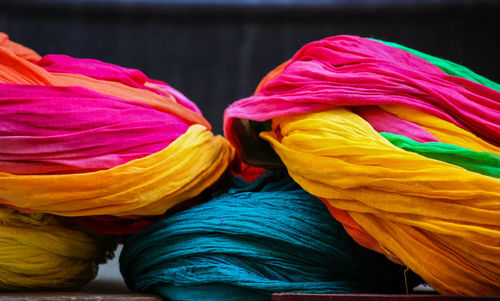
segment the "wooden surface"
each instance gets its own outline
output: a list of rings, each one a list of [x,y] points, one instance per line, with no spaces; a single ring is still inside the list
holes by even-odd
[[[161,297],[154,295],[130,293],[128,294],[114,294],[112,293],[108,294],[104,293],[100,294],[77,292],[34,292],[32,293],[0,293],[0,300],[5,301],[50,301],[121,301],[162,301]]]
[[[362,294],[283,294],[273,294],[272,301],[394,301],[398,300],[411,301],[430,301],[434,300],[441,301],[485,301],[500,300],[500,296],[496,297],[481,297],[461,296],[439,295],[432,294],[412,295],[384,295]]]
[[[362,294],[273,294],[272,301],[394,301],[398,300],[409,301],[430,301],[434,300],[441,301],[485,301],[500,300],[500,296],[496,297],[488,296],[479,297],[463,296],[453,296],[428,294],[418,295],[384,295]],[[100,294],[80,292],[35,292],[31,293],[0,293],[0,301],[33,301],[37,300],[44,301],[130,301],[162,301],[161,297],[156,295],[130,293],[124,294],[104,293]]]

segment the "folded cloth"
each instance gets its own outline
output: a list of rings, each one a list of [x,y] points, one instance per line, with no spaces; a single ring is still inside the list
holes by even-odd
[[[98,265],[113,257],[113,253],[116,246],[116,239],[110,236],[106,236],[87,231],[67,219],[48,214],[38,213],[24,214],[9,208],[0,207],[0,290],[49,290],[78,289],[88,283],[97,275]]]
[[[248,163],[264,166],[286,166],[293,179],[307,191],[323,200],[356,241],[364,246],[380,252],[413,270],[439,292],[445,294],[500,295],[500,184],[498,169],[500,134],[500,93],[497,84],[475,74],[466,68],[395,44],[352,36],[336,36],[306,45],[291,59],[266,76],[254,95],[234,103],[225,111],[224,126],[226,136],[237,149],[237,155]],[[255,139],[262,148],[258,151],[243,147]]]
[[[147,223],[123,222],[124,219],[136,220],[142,216],[161,215],[177,204],[195,197],[218,180],[232,162],[234,150],[223,137],[213,135],[207,122],[196,105],[166,83],[150,79],[138,70],[126,68],[90,59],[78,59],[63,55],[50,55],[36,59],[35,52],[8,40],[7,35],[1,35],[0,43],[0,204],[26,212],[40,212],[77,217],[80,223],[87,225],[96,220],[116,223],[117,227],[110,227],[120,234],[135,231]],[[86,216],[107,215],[93,218],[85,222]],[[109,229],[103,226],[102,232],[109,233]],[[129,230],[118,229],[129,225]]]

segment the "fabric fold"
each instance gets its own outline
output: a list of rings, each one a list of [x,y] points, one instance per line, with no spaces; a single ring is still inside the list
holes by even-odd
[[[307,44],[291,59],[270,72],[259,85],[254,95],[233,103],[224,113],[224,133],[236,148],[237,155],[248,163],[273,168],[286,167],[292,178],[305,190],[323,200],[331,213],[360,245],[382,253],[395,262],[408,266],[441,294],[480,295],[498,295],[500,291],[500,181],[498,177],[500,104],[499,85],[457,64],[416,51],[397,44],[351,36],[336,36]],[[261,151],[247,148],[256,138],[264,139],[253,145],[261,147]]]

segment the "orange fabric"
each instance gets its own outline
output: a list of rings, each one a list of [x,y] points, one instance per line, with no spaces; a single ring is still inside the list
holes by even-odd
[[[9,49],[15,53],[18,56],[22,58],[31,62],[36,62],[41,59],[41,56],[37,53],[31,49],[10,40],[8,35],[4,33],[0,32],[0,47],[3,48]]]

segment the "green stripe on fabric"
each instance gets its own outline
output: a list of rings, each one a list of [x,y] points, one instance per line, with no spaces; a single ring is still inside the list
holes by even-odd
[[[404,136],[385,132],[381,132],[380,135],[382,136],[394,145],[405,150],[419,154],[423,156],[459,166],[470,171],[497,178],[500,178],[500,155],[493,153],[481,151],[482,152],[473,151],[469,149],[449,144],[438,142],[421,143]]]

